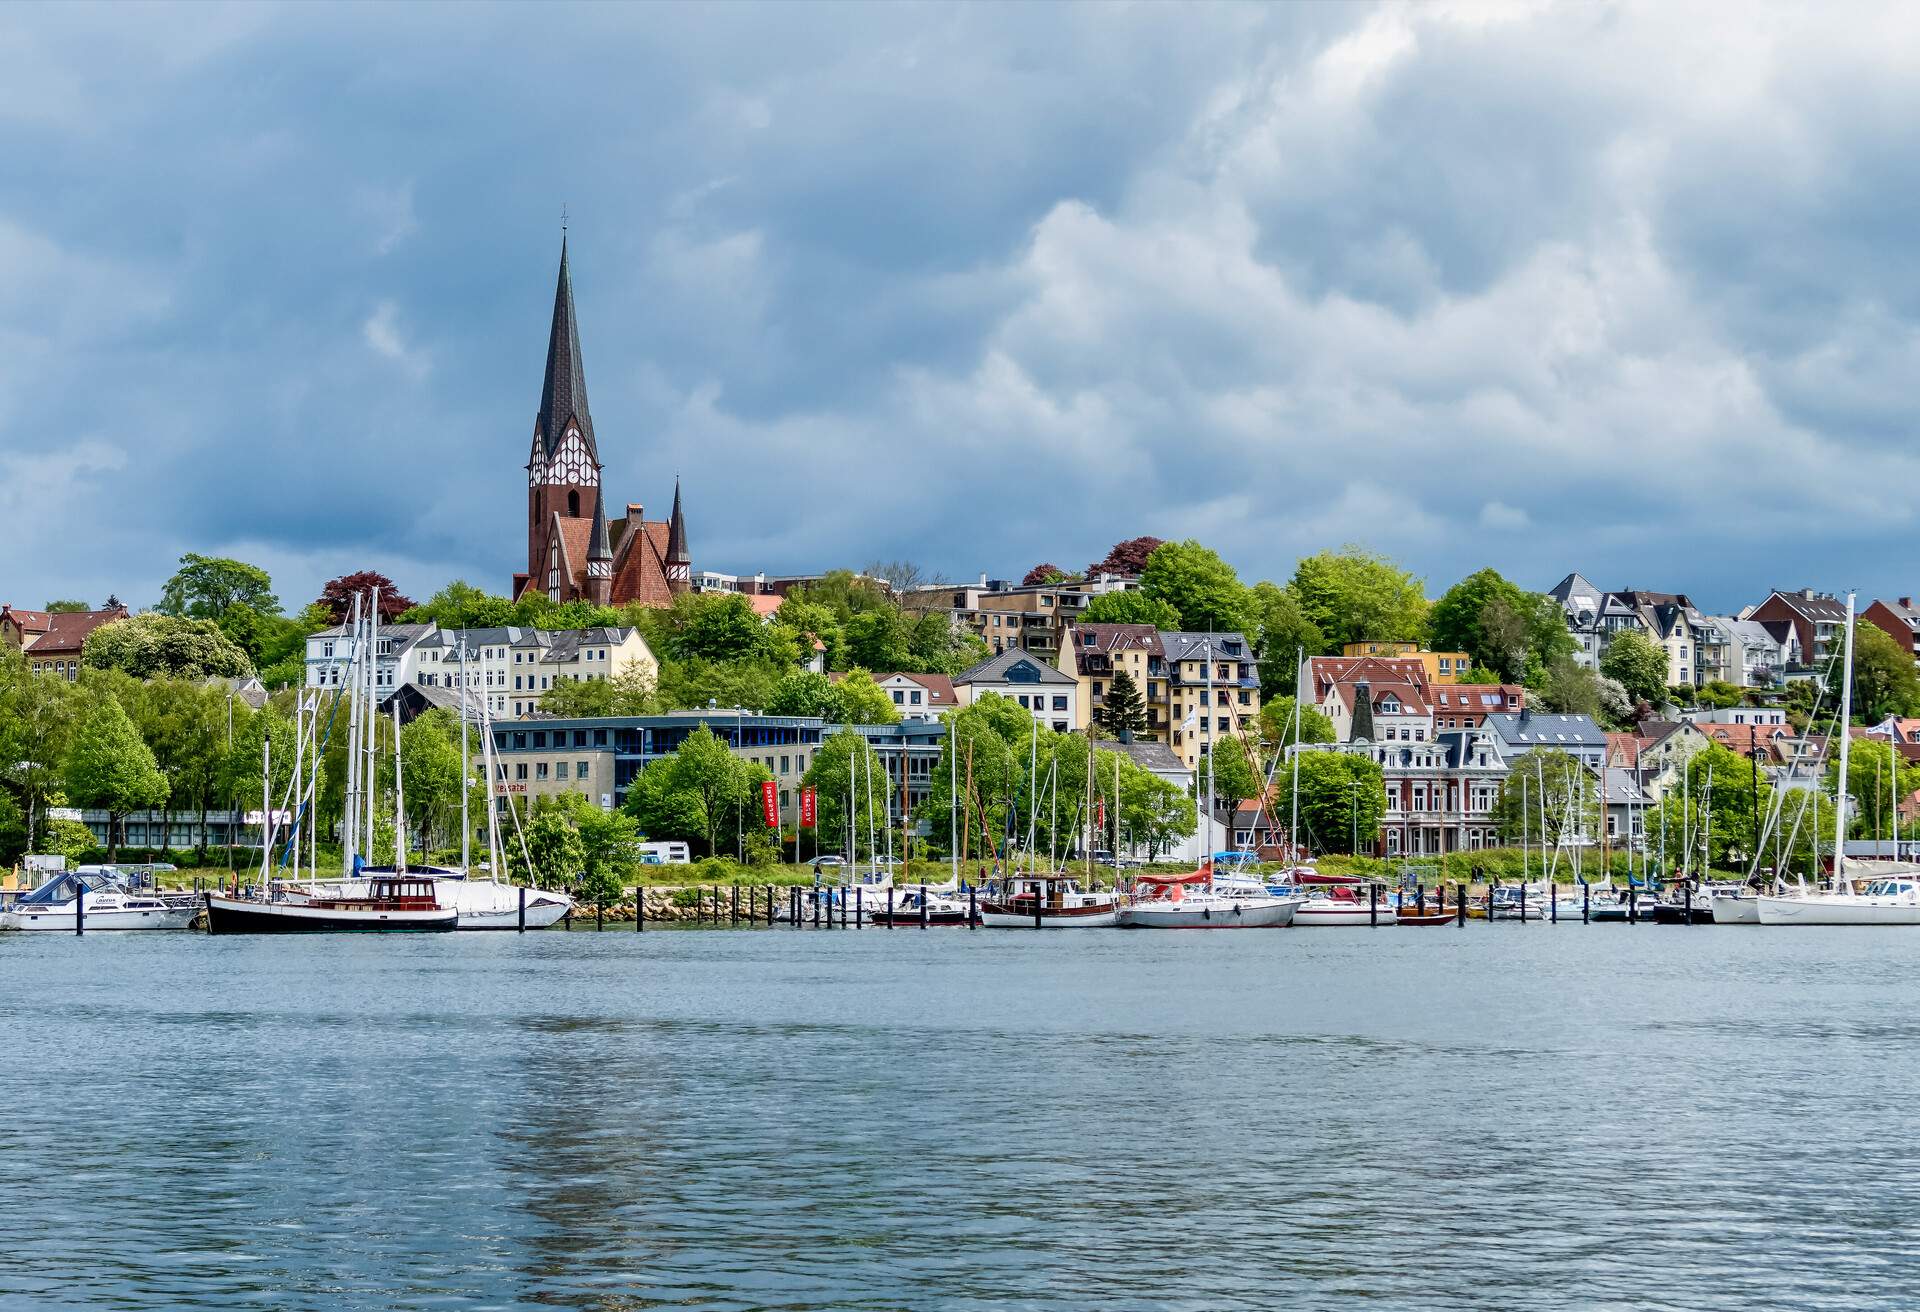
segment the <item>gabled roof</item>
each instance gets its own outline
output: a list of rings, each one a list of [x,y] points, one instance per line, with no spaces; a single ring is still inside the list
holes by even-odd
[[[1252,658],[1252,649],[1243,633],[1232,631],[1211,633],[1179,631],[1160,631],[1159,640],[1166,660],[1173,662],[1188,660],[1247,660]],[[1238,644],[1238,652],[1226,650],[1226,644]]]
[[[1194,773],[1168,745],[1155,741],[1134,740],[1130,742],[1101,742],[1098,749],[1116,751],[1125,755],[1143,769],[1156,774],[1189,775]]]
[[[1910,630],[1920,632],[1920,608],[1916,608],[1910,604],[1911,598],[1901,598],[1893,601],[1879,600],[1872,605],[1883,608],[1896,620],[1904,625]]]
[[[1322,700],[1330,686],[1363,681],[1385,684],[1408,683],[1425,686],[1427,676],[1425,666],[1417,657],[1341,656],[1309,658],[1307,669],[1314,700]]]
[[[105,624],[129,617],[126,608],[122,606],[110,609],[75,612],[59,612],[48,615],[46,630],[30,647],[31,654],[37,658],[51,654],[70,652],[79,654],[87,637],[95,630]]]
[[[1428,699],[1437,712],[1460,712],[1491,713],[1509,709],[1507,703],[1509,697],[1518,697],[1521,706],[1525,707],[1526,691],[1524,685],[1455,684],[1451,685],[1436,685],[1428,691]]]
[[[1845,623],[1845,604],[1832,595],[1816,593],[1809,589],[1795,591],[1776,589],[1769,599],[1778,598],[1787,606],[1806,619],[1818,623]]]
[[[1025,650],[1013,647],[977,664],[953,679],[954,686],[969,686],[974,684],[1015,682],[1077,686],[1077,680]],[[1035,675],[1014,680],[1009,678],[1009,671],[1025,674],[1021,666],[1031,666]]]
[[[0,615],[12,620],[25,635],[36,635],[46,633],[51,618],[48,612],[23,609],[9,606],[0,606]]]
[[[536,419],[536,432],[541,441],[544,455],[550,458],[564,436],[569,418],[576,420],[588,453],[597,462],[597,451],[588,404],[566,244],[564,236],[540,406]]]
[[[1353,683],[1337,684],[1337,692],[1343,704],[1350,710],[1354,707],[1359,688],[1367,687],[1370,704],[1376,712],[1384,714],[1425,716],[1430,713],[1421,687],[1410,683],[1370,684],[1363,680]],[[1401,707],[1399,711],[1384,711],[1381,703],[1390,695],[1397,699]]]
[[[1589,716],[1551,713],[1503,712],[1486,717],[1485,728],[1497,734],[1503,742],[1516,746],[1562,748],[1581,746],[1605,748],[1607,740],[1605,732]]]

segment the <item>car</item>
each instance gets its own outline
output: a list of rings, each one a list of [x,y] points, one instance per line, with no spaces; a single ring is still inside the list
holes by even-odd
[[[829,869],[836,869],[846,865],[845,858],[839,855],[826,854],[816,856],[808,863],[811,868],[817,872]]]
[[[898,859],[888,856],[880,856],[873,858],[871,864],[875,869],[891,869],[896,868],[901,864]]]
[[[1095,864],[1112,868],[1119,868],[1119,864],[1111,851],[1097,849],[1092,853]]]

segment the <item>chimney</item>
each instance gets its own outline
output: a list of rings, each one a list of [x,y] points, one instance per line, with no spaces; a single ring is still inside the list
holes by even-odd
[[[1898,603],[1902,608],[1911,610],[1913,607],[1912,598],[1907,596],[1898,597]]]
[[[628,520],[633,523],[639,523],[643,518],[643,505],[636,503],[626,503],[626,511]]]
[[[1816,596],[1815,591],[1811,588],[1803,588],[1800,593],[1801,597],[1806,600],[1813,600]]]

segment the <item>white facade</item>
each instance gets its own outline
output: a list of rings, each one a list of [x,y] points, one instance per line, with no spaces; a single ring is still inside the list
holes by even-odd
[[[382,625],[379,631],[374,683],[377,694],[383,696],[408,683],[416,682],[420,643],[438,631],[434,623],[422,625]],[[306,686],[330,688],[341,686],[353,657],[351,631],[344,625],[309,636],[306,641]]]
[[[636,665],[649,681],[657,678],[658,662],[636,628],[598,628],[575,631],[552,631],[508,627],[487,629],[439,631],[421,645],[415,681],[424,686],[460,688],[462,676],[461,652],[464,647],[466,686],[485,697],[487,710],[495,719],[521,718],[537,712],[540,697],[558,681],[569,679],[608,680]]]

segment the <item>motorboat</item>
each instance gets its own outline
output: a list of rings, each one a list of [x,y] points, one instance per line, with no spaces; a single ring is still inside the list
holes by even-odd
[[[1557,889],[1547,884],[1496,885],[1488,905],[1488,918],[1495,920],[1546,921],[1557,917]]]
[[[150,930],[179,930],[188,928],[199,912],[198,902],[167,898],[157,892],[134,890],[102,871],[60,872],[16,900],[0,917],[0,929],[74,933],[77,928],[102,931]]]
[[[1263,881],[1252,877],[1223,876],[1217,879],[1208,866],[1191,874],[1173,877],[1143,875],[1136,880],[1134,900],[1120,909],[1116,923],[1125,928],[1173,928],[1220,929],[1282,927],[1290,924],[1298,908],[1308,900],[1303,896],[1281,897],[1269,893]]]
[[[460,918],[458,909],[441,901],[436,880],[424,875],[375,875],[366,879],[364,893],[356,887],[305,889],[290,897],[278,883],[271,883],[261,895],[249,897],[225,893],[208,893],[206,902],[210,934],[413,933],[453,932]]]
[[[884,903],[877,910],[863,907],[872,923],[899,926],[936,926],[967,925],[973,918],[968,901],[960,895],[957,880],[941,885],[902,885],[895,887],[891,914]]]
[[[1873,878],[1839,891],[1820,891],[1781,896],[1763,895],[1755,899],[1760,925],[1920,925],[1920,876],[1910,874]]]
[[[1322,883],[1302,886],[1307,898],[1294,912],[1292,923],[1300,927],[1347,927],[1394,923],[1394,909],[1389,905],[1375,902],[1362,894],[1362,886],[1351,883]]]
[[[991,928],[1037,928],[1046,929],[1101,928],[1116,926],[1119,907],[1117,894],[1109,890],[1083,890],[1075,879],[1064,874],[1026,874],[1005,875],[993,895],[979,900],[981,925]]]

